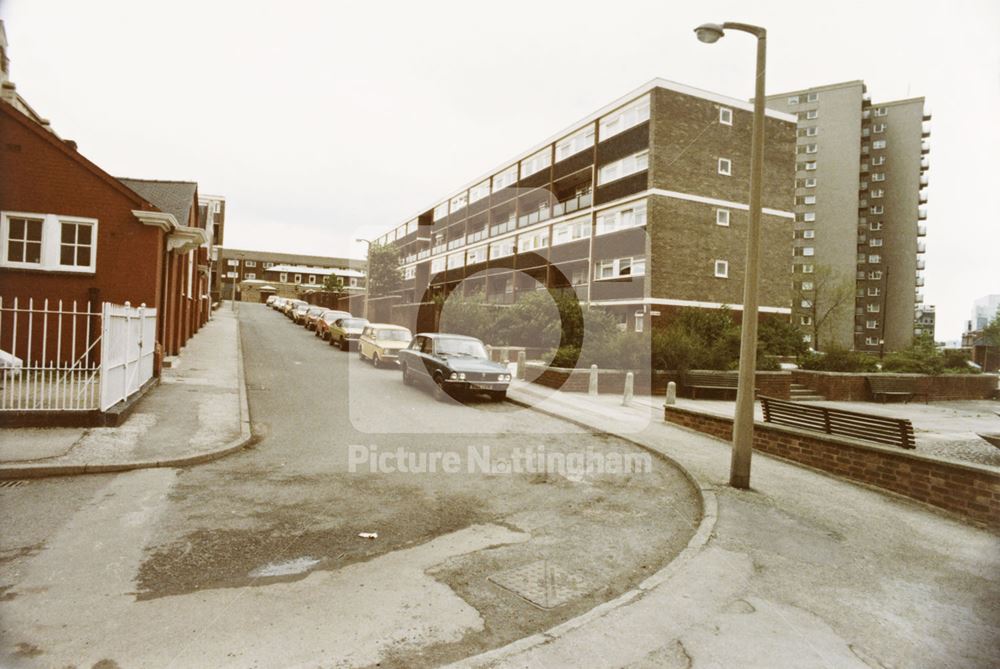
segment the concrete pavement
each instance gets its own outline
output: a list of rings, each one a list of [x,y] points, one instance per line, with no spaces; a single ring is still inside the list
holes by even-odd
[[[729,444],[658,421],[658,408],[641,402],[622,408],[620,398],[570,394],[517,382],[509,393],[512,399],[596,428],[648,424],[626,437],[677,461],[718,500],[718,518],[709,541],[697,555],[678,564],[657,587],[588,616],[502,648],[455,663],[462,667],[688,667],[692,666],[753,667],[1000,667],[1000,538],[910,502],[758,454],[753,459],[753,490],[740,492],[727,486],[730,452]]]
[[[153,467],[182,466],[207,461],[238,450],[249,442],[251,434],[237,315],[226,307],[214,313],[213,318],[188,344],[179,358],[179,366],[163,370],[160,385],[152,389],[139,401],[130,417],[121,426],[109,428],[20,428],[0,431],[0,479],[14,479],[44,476],[123,471]]]

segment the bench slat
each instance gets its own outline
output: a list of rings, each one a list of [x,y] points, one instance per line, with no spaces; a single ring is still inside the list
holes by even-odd
[[[891,445],[912,449],[915,445],[912,423],[908,420],[873,415],[824,407],[803,405],[767,397],[761,397],[766,422]]]

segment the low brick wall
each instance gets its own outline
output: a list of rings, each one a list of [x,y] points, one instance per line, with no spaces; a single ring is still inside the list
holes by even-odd
[[[902,495],[959,515],[979,525],[1000,531],[1000,473],[979,465],[951,463],[893,448],[776,425],[755,423],[754,450],[761,452]],[[732,419],[671,406],[664,408],[664,420],[723,439],[732,439]]]
[[[928,401],[991,399],[996,392],[998,376],[993,374],[983,374],[943,375],[935,376],[915,374],[880,374],[879,376],[915,379],[917,390],[922,401],[925,394]],[[874,401],[866,379],[867,374],[828,372],[804,370],[792,370],[792,382],[809,387],[830,401]]]
[[[542,365],[528,363],[525,372],[525,379],[530,382],[567,392],[581,392],[585,393],[589,391],[589,369],[575,369],[548,367]],[[666,385],[670,381],[680,382],[675,372],[662,372],[656,371],[652,378],[647,374],[636,374],[634,381],[634,393],[639,394],[665,394]],[[598,370],[598,393],[622,394],[624,389],[626,370]]]

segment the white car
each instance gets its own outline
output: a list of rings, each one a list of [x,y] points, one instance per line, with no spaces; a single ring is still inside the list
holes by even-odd
[[[358,341],[358,348],[360,360],[368,360],[377,368],[387,364],[398,365],[398,351],[407,347],[412,339],[412,333],[407,328],[391,324],[376,323],[366,325],[361,334]]]
[[[7,352],[0,349],[0,371],[4,377],[16,377],[20,375],[23,364],[23,360]]]

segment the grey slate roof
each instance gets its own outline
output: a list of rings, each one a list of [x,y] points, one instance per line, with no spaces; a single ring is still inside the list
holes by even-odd
[[[194,182],[151,180],[124,178],[118,178],[122,183],[162,211],[173,215],[177,220],[178,224],[186,226],[190,220],[190,212],[195,200],[198,185]]]

